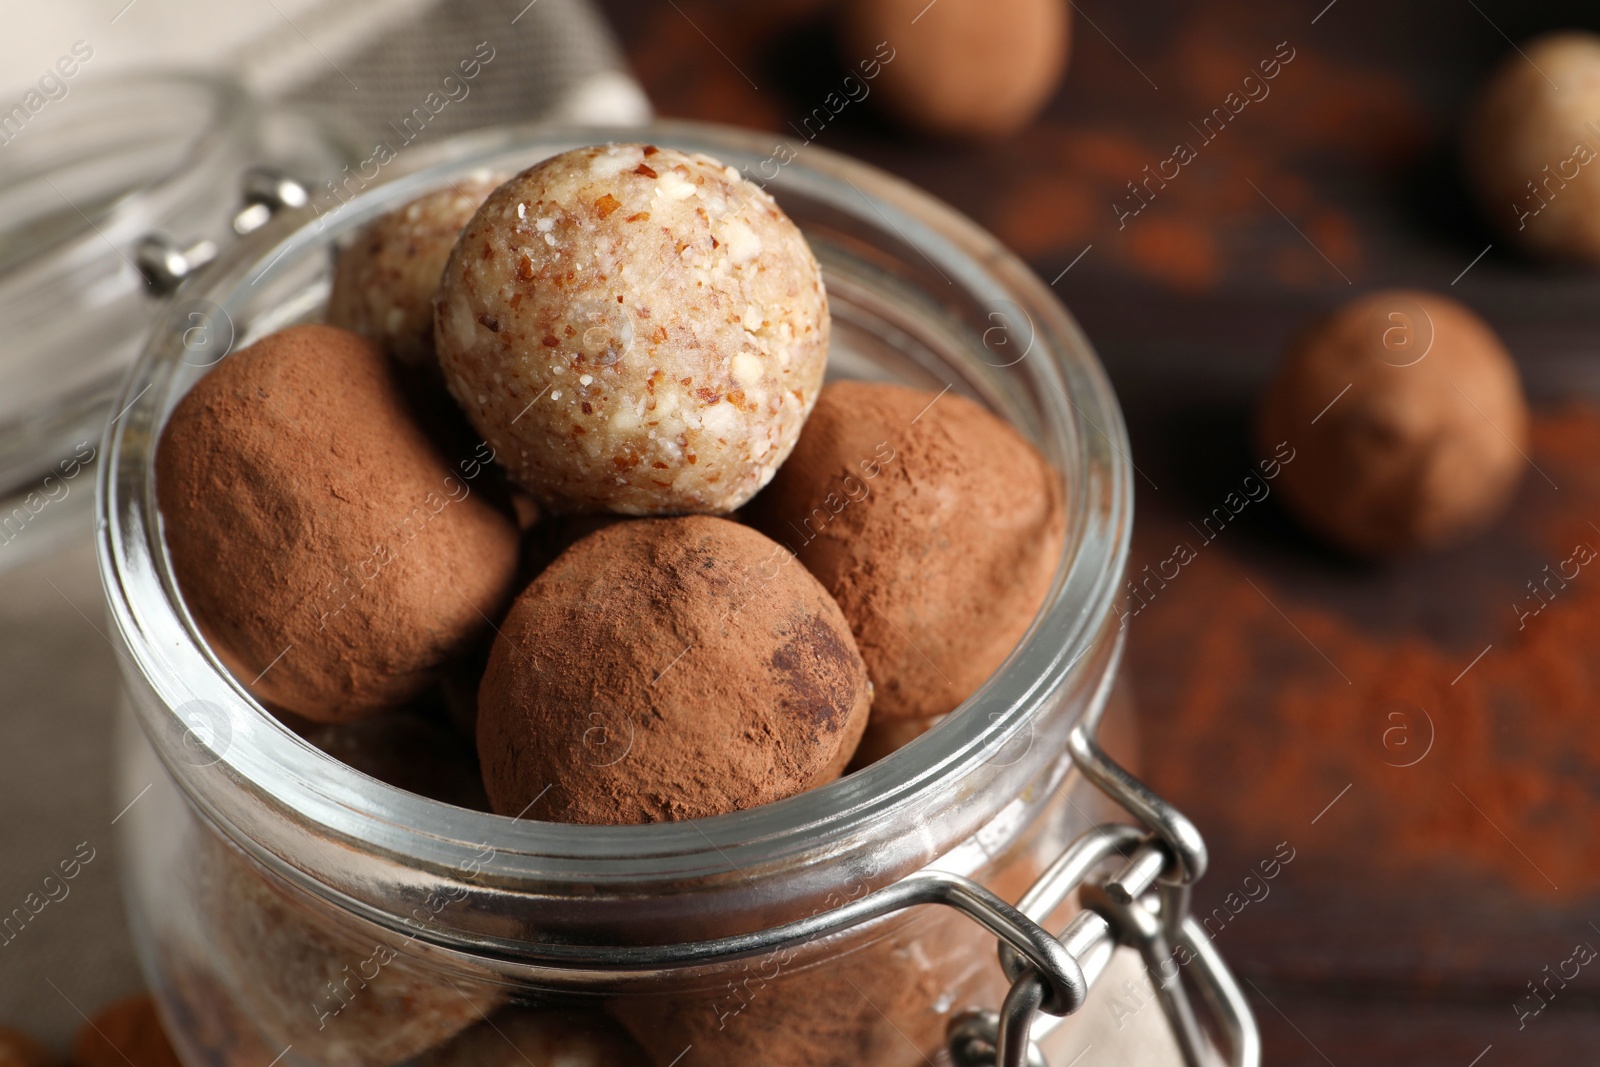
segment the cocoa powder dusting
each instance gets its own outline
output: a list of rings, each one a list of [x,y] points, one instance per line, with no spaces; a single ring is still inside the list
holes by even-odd
[[[487,454],[452,465],[410,417],[391,364],[373,343],[341,329],[307,324],[280,331],[223,360],[180,401],[165,427],[156,458],[156,486],[168,550],[185,602],[219,657],[266,703],[316,721],[337,722],[372,714],[416,696],[438,672],[477,643],[509,594],[517,563],[517,527],[485,494]]]
[[[497,812],[547,820],[599,824],[670,821],[735,811],[791,796],[841,774],[865,726],[872,689],[844,618],[823,587],[781,546],[740,524],[716,518],[694,517],[616,522],[582,538],[560,555],[518,598],[500,628],[479,693],[478,744],[490,801]]]
[[[873,715],[882,719],[929,718],[952,710],[989,677],[1016,645],[1043,601],[1060,556],[1066,530],[1058,478],[1035,449],[1009,426],[967,399],[891,385],[844,381],[826,386],[792,456],[748,511],[751,523],[790,547],[840,604],[876,687]]]

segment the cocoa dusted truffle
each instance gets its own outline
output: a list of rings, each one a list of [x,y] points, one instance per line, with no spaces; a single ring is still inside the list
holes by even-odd
[[[444,266],[463,226],[504,177],[480,173],[461,178],[370,222],[336,258],[326,316],[329,324],[352,330],[375,341],[401,363],[415,367],[433,360],[433,300]]]
[[[792,457],[749,510],[751,523],[791,549],[837,600],[851,626],[876,688],[873,719],[927,719],[954,709],[993,673],[1028,628],[1045,598],[1062,552],[1066,531],[1059,477],[1032,445],[997,417],[954,393],[932,394],[896,385],[843,381],[825,387]]]
[[[891,0],[854,0],[841,6],[844,50],[848,59],[863,62],[863,71],[877,68],[876,90],[881,107],[904,125],[933,135],[978,140],[1007,137],[1026,126],[1054,93],[1067,64],[1071,31],[1071,8],[1067,0]]]
[[[1262,403],[1258,421],[1258,447],[1276,454],[1285,443],[1292,459],[1282,465],[1282,491],[1289,506],[1306,525],[1336,545],[1357,555],[1377,556],[1445,545],[1489,523],[1506,504],[1527,462],[1528,413],[1515,366],[1494,331],[1467,308],[1447,298],[1423,292],[1387,291],[1362,297],[1310,328],[1291,350]]]
[[[162,1006],[171,1022],[171,1032],[180,1035],[185,1053],[194,1061],[214,1067],[251,1067],[255,1064],[269,1064],[282,1046],[270,1050],[255,1023],[245,1012],[218,972],[215,945],[197,930],[187,936],[156,945],[156,966],[164,981]],[[184,907],[193,903],[186,899]]]
[[[607,1008],[652,1055],[656,1067],[922,1067],[951,1062],[941,1054],[951,1017],[972,1004],[999,1004],[1007,991],[1003,972],[995,963],[995,940],[982,926],[950,908],[926,908],[907,921],[886,923],[844,939],[841,955],[790,950],[763,957],[718,986],[679,988],[663,993],[613,997]],[[829,896],[829,908],[845,903],[843,891]]]
[[[1582,32],[1560,32],[1540,37],[1507,56],[1483,89],[1466,124],[1464,142],[1467,176],[1489,221],[1527,252],[1553,259],[1600,264],[1600,135],[1594,120],[1600,116],[1600,36]]]
[[[606,1067],[652,1067],[649,1057],[608,1017],[602,1013],[556,1009],[507,1008],[415,1060],[415,1067]]]
[[[840,775],[866,724],[872,688],[845,619],[821,585],[781,546],[737,522],[703,516],[619,522],[588,535],[567,549],[519,596],[499,629],[479,693],[478,746],[489,798],[496,813],[601,825],[702,818],[783,799]]]
[[[750,498],[786,458],[821,385],[829,336],[827,305],[817,263],[799,230],[764,191],[711,158],[646,145],[614,144],[566,152],[527,170],[496,190],[464,230],[445,270],[436,302],[436,343],[445,381],[479,432],[494,446],[512,479],[554,511],[647,514],[732,511]]]
[[[210,833],[204,833],[196,853],[198,921],[217,971],[268,1045],[280,1051],[291,1043],[303,1061],[329,1067],[386,1067],[408,1060],[473,1026],[504,1003],[504,992],[491,973],[444,960],[424,939],[352,925],[349,915],[303,888],[293,886]],[[418,904],[422,917],[448,907],[451,899],[437,892]]]
[[[318,722],[348,721],[400,704],[420,693],[440,670],[479,641],[512,591],[519,539],[514,523],[479,491],[476,459],[455,470],[409,417],[390,362],[372,342],[337,328],[309,324],[280,331],[221,361],[178,403],[164,429],[156,457],[156,488],[170,560],[187,606],[217,654],[263,702]]]

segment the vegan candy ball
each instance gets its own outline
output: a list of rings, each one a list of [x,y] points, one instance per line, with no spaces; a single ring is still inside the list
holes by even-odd
[[[1422,292],[1388,291],[1358,299],[1311,328],[1289,354],[1263,402],[1258,421],[1258,447],[1271,454],[1284,444],[1294,451],[1282,468],[1282,491],[1289,506],[1305,524],[1332,543],[1356,555],[1374,557],[1440,546],[1459,539],[1492,520],[1507,501],[1525,469],[1529,418],[1515,365],[1494,331],[1467,308],[1452,300]]]
[[[304,1062],[329,1067],[385,1067],[407,1061],[472,1027],[501,1005],[505,994],[484,971],[468,977],[457,968],[447,981],[437,952],[424,941],[389,931],[380,933],[348,927],[331,905],[270,872],[217,837],[204,832],[196,854],[198,921],[205,934],[212,961],[265,1042],[279,1050],[291,1043]]]
[[[1489,221],[1528,252],[1553,259],[1600,265],[1600,136],[1595,121],[1600,115],[1600,35],[1566,32],[1546,35],[1507,55],[1482,91],[1468,121],[1464,141],[1467,176]]]
[[[840,6],[845,56],[858,62],[863,74],[876,77],[877,103],[904,126],[937,136],[975,140],[1002,138],[1018,132],[1031,121],[1058,87],[1068,61],[1072,7],[1064,0],[902,0],[853,0]]]
[[[435,310],[436,347],[447,385],[480,434],[492,444],[513,480],[554,512],[727,513],[751,498],[787,457],[821,386],[829,333],[826,299],[817,263],[799,230],[761,189],[711,158],[640,144],[613,144],[570,151],[528,169],[494,191],[462,233],[443,275]]]
[[[503,177],[483,173],[463,177],[369,223],[337,256],[327,310],[327,322],[374,340],[397,360],[407,366],[422,366],[433,359],[433,300],[442,272],[461,230]]]
[[[476,461],[453,465],[410,417],[392,363],[372,342],[332,326],[306,325],[281,330],[222,360],[183,397],[166,423],[156,455],[156,486],[167,547],[186,604],[218,656],[266,703],[317,722],[348,722],[417,698],[452,662],[477,646],[514,589],[518,549],[517,527],[472,479]]]
[[[1049,589],[1066,535],[1059,478],[1035,448],[1006,423],[960,395],[928,393],[896,385],[843,381],[827,385],[792,457],[749,511],[751,523],[790,548],[836,599],[848,620],[876,689],[872,722],[926,720],[953,710],[992,674],[1026,631]]]
[[[787,550],[746,526],[709,515],[617,522],[585,537],[566,550],[519,596],[499,628],[479,694],[477,743],[490,802],[498,814],[590,824],[646,823],[712,816],[782,799],[834,779],[843,771],[865,727],[872,694],[865,667],[838,606]]]

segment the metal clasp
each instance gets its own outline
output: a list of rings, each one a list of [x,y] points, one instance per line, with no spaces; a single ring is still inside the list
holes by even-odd
[[[1068,749],[1080,771],[1144,825],[1108,824],[1094,827],[1075,840],[1027,892],[1015,909],[1034,922],[1042,922],[1076,890],[1082,909],[1057,939],[1092,988],[1119,944],[1135,948],[1140,954],[1187,1066],[1200,1067],[1213,1063],[1217,1054],[1197,1020],[1181,975],[1190,972],[1215,1021],[1233,1067],[1260,1067],[1260,1036],[1246,998],[1200,924],[1189,915],[1190,885],[1206,871],[1207,855],[1203,838],[1186,817],[1109,757],[1095,740],[1106,701],[1092,701],[1090,712],[1070,735]],[[953,1018],[947,1032],[948,1049],[957,1067],[1049,1067],[1032,1034],[1039,1015],[1065,1016],[1033,959],[1003,941],[999,960],[1013,984],[999,1012],[971,1008]],[[1093,877],[1114,857],[1122,861],[1113,875]],[[1185,968],[1175,962],[1181,951]]]
[[[220,250],[215,242],[203,239],[183,246],[166,234],[152,233],[142,237],[135,246],[135,263],[152,293],[163,297],[176,290],[183,280],[214,259]],[[310,198],[304,185],[282,172],[266,167],[253,167],[243,177],[241,196],[243,207],[233,216],[232,229],[241,236],[257,230],[282,209],[304,206]]]

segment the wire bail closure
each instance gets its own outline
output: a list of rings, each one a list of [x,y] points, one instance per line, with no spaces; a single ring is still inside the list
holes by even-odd
[[[1031,921],[1042,922],[1075,891],[1082,909],[1056,939],[1092,988],[1119,945],[1135,948],[1140,954],[1187,1067],[1208,1067],[1219,1055],[1198,1022],[1176,959],[1181,951],[1222,1038],[1230,1067],[1260,1067],[1262,1043],[1246,997],[1200,924],[1189,913],[1190,887],[1206,870],[1208,859],[1204,842],[1193,822],[1104,753],[1095,737],[1107,701],[1099,698],[1069,736],[1068,750],[1082,774],[1141,822],[1142,828],[1120,823],[1098,825],[1077,838],[1030,888],[1015,909]],[[947,1032],[948,1051],[957,1067],[1050,1067],[1031,1034],[1040,1013],[1063,1018],[1083,1003],[1063,1004],[1033,956],[1004,941],[999,948],[1000,963],[1012,984],[999,1012],[971,1008],[953,1017]],[[1114,857],[1123,861],[1110,877],[1091,877]]]

